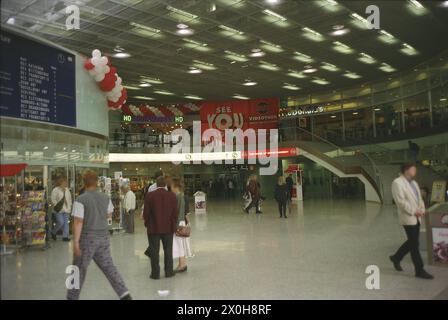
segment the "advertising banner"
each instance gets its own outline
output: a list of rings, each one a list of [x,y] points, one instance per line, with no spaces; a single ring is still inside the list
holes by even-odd
[[[428,209],[426,216],[427,244],[428,246],[428,259],[430,264],[448,267],[448,203],[441,203],[435,205]]]
[[[275,98],[269,98],[267,99],[234,100],[219,102],[206,102],[201,105],[200,114],[202,129],[204,131],[210,128],[221,130],[230,129],[240,129],[245,130],[249,128],[256,129],[276,129],[278,125],[279,99]]]

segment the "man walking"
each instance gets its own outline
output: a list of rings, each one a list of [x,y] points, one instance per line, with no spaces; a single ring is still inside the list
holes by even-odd
[[[394,255],[389,257],[397,271],[403,270],[400,264],[401,261],[407,253],[410,253],[415,269],[415,277],[425,279],[433,279],[433,276],[425,271],[423,261],[419,251],[419,239],[421,219],[425,212],[425,207],[418,184],[414,179],[416,175],[417,171],[415,164],[405,164],[402,167],[400,176],[393,181],[392,186],[392,192],[394,200],[397,206],[399,220],[406,233],[407,239]]]
[[[149,245],[148,252],[151,262],[151,279],[160,279],[159,253],[160,249],[160,240],[162,242],[164,253],[164,259],[165,277],[171,277],[175,275],[173,268],[173,236],[177,227],[178,211],[177,200],[175,194],[166,190],[166,185],[164,176],[157,177],[157,189],[146,194],[145,198],[143,218],[145,226],[147,230]]]

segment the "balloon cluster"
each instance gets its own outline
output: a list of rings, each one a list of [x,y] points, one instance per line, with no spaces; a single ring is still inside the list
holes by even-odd
[[[126,89],[122,85],[122,80],[116,72],[116,68],[112,66],[108,57],[101,55],[101,51],[97,49],[92,51],[92,58],[87,59],[84,65],[85,68],[98,84],[101,90],[106,93],[108,107],[114,109],[119,109],[126,103],[127,95]]]

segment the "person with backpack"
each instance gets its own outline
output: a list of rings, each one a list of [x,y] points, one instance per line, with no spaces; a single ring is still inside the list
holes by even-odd
[[[62,228],[63,240],[65,242],[70,242],[69,233],[69,217],[72,210],[72,200],[71,193],[67,186],[67,179],[64,177],[58,177],[56,181],[56,187],[52,189],[51,196],[51,202],[53,206],[53,211],[55,215],[56,221],[56,225],[53,229],[51,233],[52,239],[55,240],[57,239],[57,234]]]

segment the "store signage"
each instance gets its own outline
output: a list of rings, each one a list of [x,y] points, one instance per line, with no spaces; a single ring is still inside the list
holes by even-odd
[[[122,122],[129,123],[169,123],[178,122],[179,119],[176,118],[181,118],[183,119],[183,117],[175,117],[175,118],[171,117],[167,117],[147,116],[139,116],[127,115],[123,114],[122,117]]]
[[[0,112],[2,116],[52,123],[76,127],[76,104],[75,55],[6,31],[2,30],[0,36],[1,47],[0,56]]]
[[[288,109],[280,111],[280,118],[292,118],[300,116],[304,116],[317,114],[324,113],[326,110],[324,106],[298,106],[294,107],[289,107]]]
[[[183,116],[176,116],[175,119],[175,123],[182,123],[184,120]]]
[[[202,130],[204,131],[210,128],[221,130],[230,129],[240,129],[245,130],[249,128],[256,129],[275,129],[278,125],[278,120],[279,100],[276,98],[268,99],[235,100],[220,102],[206,102],[201,105],[200,116],[202,124]]]

